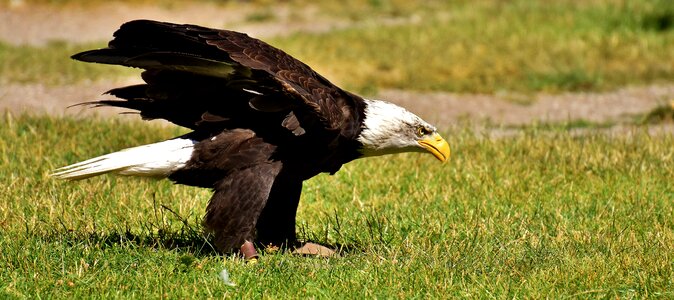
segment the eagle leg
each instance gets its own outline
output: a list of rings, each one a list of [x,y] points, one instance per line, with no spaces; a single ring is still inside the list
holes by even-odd
[[[280,169],[280,164],[271,164],[265,163],[231,173],[216,183],[214,187],[215,191],[207,207],[207,211],[204,221],[205,228],[214,234],[216,247],[223,252],[230,252],[241,249],[243,244],[254,239],[256,223],[261,212],[264,207],[277,174]]]
[[[284,176],[282,171],[277,177],[265,206],[258,219],[256,229],[257,229],[256,242],[264,247],[273,246],[282,247],[291,247],[295,246],[296,240],[296,213],[302,188],[302,180]]]

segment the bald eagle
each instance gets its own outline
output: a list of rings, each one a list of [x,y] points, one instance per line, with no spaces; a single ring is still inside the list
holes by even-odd
[[[107,48],[85,51],[71,57],[79,61],[118,65],[143,69],[142,78],[145,83],[112,89],[106,93],[118,99],[86,102],[93,106],[111,106],[135,110],[144,120],[163,119],[193,131],[169,140],[122,150],[57,169],[53,176],[63,179],[78,180],[106,173],[167,178],[179,184],[208,188],[213,190],[203,222],[206,229],[213,233],[215,245],[223,252],[229,252],[248,244],[289,246],[296,242],[295,219],[303,181],[323,172],[334,174],[344,164],[357,158],[404,152],[429,152],[444,163],[450,156],[449,144],[439,135],[436,128],[402,107],[383,101],[366,99],[337,87],[305,64],[269,44],[239,32],[145,20],[136,20],[124,24],[116,31]]]

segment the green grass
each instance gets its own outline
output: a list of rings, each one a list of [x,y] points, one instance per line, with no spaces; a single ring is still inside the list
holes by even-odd
[[[334,176],[320,176],[305,183],[298,217],[301,237],[346,247],[340,258],[320,259],[276,253],[263,256],[258,264],[246,265],[241,260],[216,255],[201,232],[199,222],[209,196],[208,191],[147,180],[107,176],[71,183],[50,179],[47,174],[56,167],[126,147],[165,139],[183,132],[177,129],[124,121],[38,117],[6,117],[0,118],[0,294],[4,298],[197,298],[230,296],[234,298],[442,298],[447,297],[490,298],[589,298],[674,297],[674,185],[674,139],[671,135],[649,136],[639,127],[630,135],[610,137],[599,133],[575,137],[563,131],[527,127],[514,137],[490,140],[466,130],[447,133],[454,154],[449,164],[441,165],[429,155],[411,154],[368,159],[349,164]],[[216,276],[225,267],[238,286],[228,288]]]
[[[78,82],[108,78],[121,78],[140,73],[134,69],[79,62],[71,59],[70,56],[81,51],[105,47],[105,43],[94,43],[82,45],[74,45],[61,41],[52,41],[41,47],[27,46],[13,46],[0,42],[0,83],[5,82],[30,83],[39,82],[51,85],[64,84],[70,84]]]
[[[393,88],[432,91],[495,93],[502,91],[528,92],[598,91],[636,84],[671,83],[674,73],[674,3],[668,0],[600,0],[590,1],[570,0],[553,2],[520,0],[506,2],[492,1],[349,1],[348,5],[328,1],[315,4],[319,9],[309,22],[320,22],[323,18],[343,20],[355,26],[320,33],[296,33],[286,37],[271,38],[267,40],[309,64],[328,78],[348,89],[372,95],[380,88]],[[61,42],[42,47],[17,47],[0,44],[0,78],[8,81],[62,83],[133,74],[120,67],[107,67],[71,62],[67,56],[92,45],[69,45]],[[260,8],[249,16],[250,22],[275,21],[264,1],[254,3]],[[381,25],[382,20],[393,18],[404,20],[398,25]],[[308,4],[304,1],[289,1],[288,6],[300,8]],[[236,3],[227,3],[229,9],[236,9]]]
[[[638,121],[643,124],[654,124],[670,122],[674,122],[674,99],[667,104],[661,104],[656,107],[649,112],[640,117]]]

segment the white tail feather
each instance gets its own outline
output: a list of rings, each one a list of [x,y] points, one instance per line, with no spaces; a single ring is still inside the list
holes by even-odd
[[[113,172],[123,175],[158,177],[165,177],[184,166],[191,157],[195,142],[197,141],[178,138],[157,143],[130,148],[94,158],[57,169],[51,176],[61,179],[77,180],[95,176],[106,173]]]

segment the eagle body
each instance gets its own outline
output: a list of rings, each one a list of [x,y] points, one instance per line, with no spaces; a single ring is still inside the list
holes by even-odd
[[[290,245],[295,241],[295,218],[303,181],[323,172],[333,174],[344,164],[361,157],[413,151],[429,152],[444,162],[450,155],[448,143],[438,135],[436,128],[403,108],[381,100],[368,100],[339,88],[304,64],[284,52],[261,41],[237,32],[146,20],[136,20],[124,24],[115,33],[107,48],[78,53],[72,57],[79,61],[119,65],[143,69],[142,77],[145,83],[113,89],[106,93],[117,98],[85,103],[95,106],[115,106],[137,111],[144,120],[163,119],[192,130],[188,134],[169,140],[122,150],[58,169],[53,175],[59,178],[75,180],[110,172],[124,175],[168,178],[176,183],[213,189],[214,193],[208,204],[203,225],[214,234],[216,247],[225,252],[240,248],[245,243],[254,241],[259,244]]]

